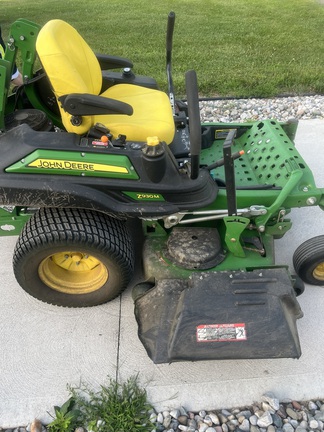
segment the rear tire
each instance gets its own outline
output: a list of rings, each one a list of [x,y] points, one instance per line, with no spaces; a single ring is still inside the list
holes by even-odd
[[[119,295],[126,287],[132,276],[134,268],[134,257],[133,244],[124,222],[95,211],[75,209],[60,209],[44,208],[37,211],[26,224],[18,239],[14,252],[13,263],[14,272],[18,282],[27,293],[42,301],[56,305],[70,307],[86,307],[98,305],[110,301]]]
[[[310,239],[301,244],[296,250],[293,257],[293,262],[295,270],[297,274],[304,282],[309,284],[323,286],[324,284],[324,236],[322,235]]]

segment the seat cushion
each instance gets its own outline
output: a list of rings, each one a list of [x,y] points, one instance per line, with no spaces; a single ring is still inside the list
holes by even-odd
[[[110,88],[100,95],[130,104],[133,108],[133,115],[129,116],[123,115],[111,115],[107,116],[103,115],[93,117],[94,123],[101,123],[108,127],[115,138],[120,134],[126,135],[128,140],[141,141],[146,141],[147,136],[158,136],[160,140],[170,144],[174,137],[175,129],[172,111],[168,96],[163,92],[158,90],[127,84],[119,84]]]

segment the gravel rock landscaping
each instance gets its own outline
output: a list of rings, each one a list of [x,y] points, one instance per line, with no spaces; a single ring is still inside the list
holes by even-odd
[[[248,407],[210,411],[201,411],[197,413],[189,412],[182,408],[157,414],[155,431],[160,432],[173,432],[177,431],[192,432],[290,432],[323,431],[324,413],[324,401],[318,400],[303,402],[288,400],[280,402],[272,393],[267,393],[261,397],[261,401]],[[154,413],[151,418],[155,420]]]
[[[299,97],[295,96],[283,97],[278,97],[274,99],[223,99],[200,101],[201,117],[204,122],[245,122],[273,118],[279,121],[285,121],[292,118],[305,120],[308,119],[324,119],[324,95],[317,95],[313,96],[307,96]]]

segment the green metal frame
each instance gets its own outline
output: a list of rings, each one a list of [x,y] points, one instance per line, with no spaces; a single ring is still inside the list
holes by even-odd
[[[268,120],[255,123],[237,138],[234,143],[232,153],[244,150],[244,154],[234,162],[236,181],[236,188],[237,207],[241,209],[253,207],[264,210],[248,217],[240,216],[224,216],[220,219],[208,220],[203,225],[217,228],[223,240],[222,244],[226,250],[226,258],[223,263],[217,265],[217,270],[273,267],[274,252],[272,243],[274,239],[280,238],[291,228],[292,224],[286,217],[292,207],[314,206],[318,205],[323,209],[324,197],[324,188],[317,188],[311,171],[282,126],[274,120]],[[146,276],[162,270],[161,278],[176,277],[189,277],[191,271],[178,268],[165,257],[158,254],[165,249],[161,246],[165,243],[170,230],[164,228],[162,223],[155,221],[145,221],[144,226],[144,233],[147,238],[145,258]],[[221,128],[229,128],[230,125],[207,124],[203,127],[210,127],[214,130],[215,140],[210,148],[201,151],[201,163],[208,166],[222,158],[224,139],[219,139]],[[215,202],[207,208],[201,209],[197,215],[188,214],[188,218],[191,222],[184,226],[195,226],[195,218],[200,218],[202,213],[221,209],[225,212],[227,208],[226,188],[220,188]],[[267,256],[263,256],[255,249],[244,246],[243,238],[256,236],[265,247]],[[225,182],[224,166],[214,169],[211,173],[215,179]],[[185,213],[182,223],[187,217]]]
[[[11,26],[4,59],[0,59],[0,130],[4,130],[4,117],[6,113],[10,113],[14,109],[16,102],[15,95],[10,93],[10,80],[17,56],[19,50],[19,68],[22,74],[24,81],[24,91],[31,104],[35,109],[39,109],[46,113],[47,117],[58,127],[62,127],[61,119],[52,111],[49,108],[40,98],[36,87],[37,81],[43,77],[41,70],[36,73],[35,69],[37,61],[36,40],[41,27],[40,25],[25,19],[18,19]],[[19,101],[17,108],[20,108]]]
[[[5,113],[11,110],[14,97],[13,97],[8,100],[11,78],[15,63],[18,51],[20,52],[21,68],[21,72],[26,83],[33,78],[33,72],[36,55],[36,51],[35,46],[38,33],[41,27],[33,22],[23,19],[19,19],[12,24],[6,48],[4,59],[0,59],[0,130],[4,130],[4,119]],[[37,99],[34,93],[33,88],[26,85],[25,90],[31,102],[37,104]]]
[[[32,209],[28,209],[24,207],[18,207],[20,206],[13,207],[9,206],[5,206],[0,208],[0,237],[4,236],[8,236],[19,235],[25,224],[29,219],[33,213]]]

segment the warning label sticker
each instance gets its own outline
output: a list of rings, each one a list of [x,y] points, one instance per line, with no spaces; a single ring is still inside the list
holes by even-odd
[[[242,341],[247,339],[246,332],[245,323],[234,323],[232,324],[217,324],[201,325],[197,326],[196,332],[197,338],[197,342],[211,342],[230,341],[228,342],[237,341]]]

